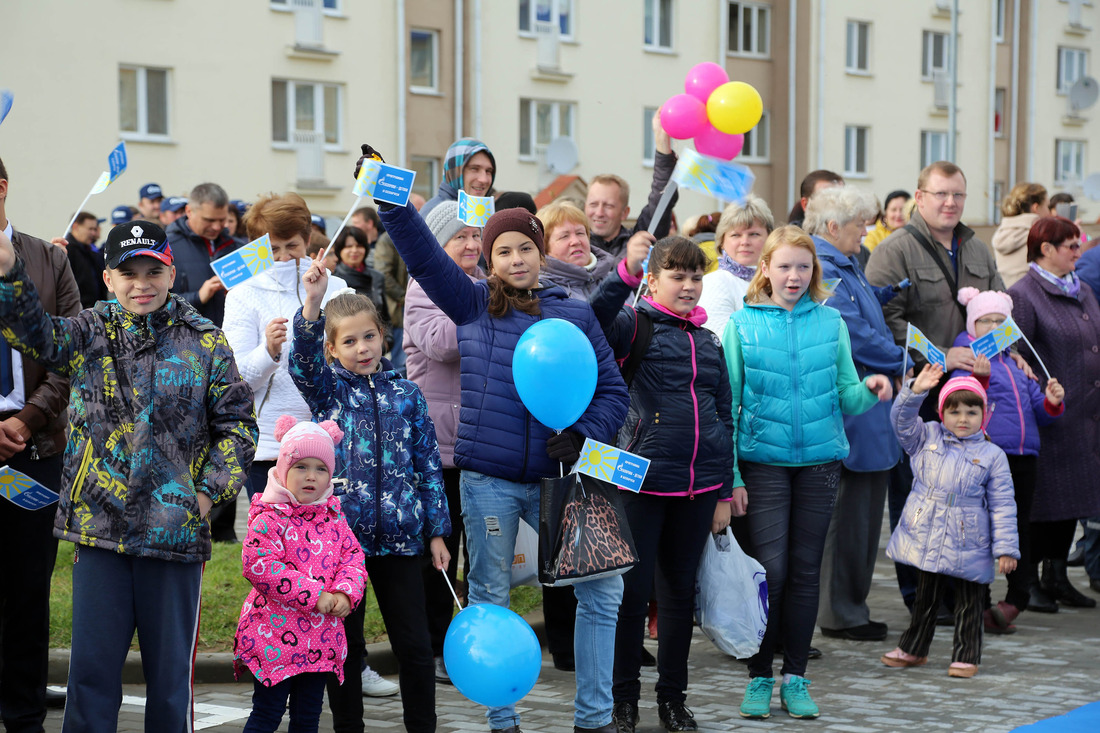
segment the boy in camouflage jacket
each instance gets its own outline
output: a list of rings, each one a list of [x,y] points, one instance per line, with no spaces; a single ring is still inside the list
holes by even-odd
[[[51,318],[43,311],[34,287],[6,237],[0,234],[0,332],[9,344],[70,381],[69,433],[54,535],[78,544],[73,574],[73,635],[64,730],[115,730],[121,696],[121,670],[134,633],[138,630],[149,703],[146,708],[146,730],[189,730],[192,713],[191,669],[197,635],[202,567],[212,551],[208,515],[212,507],[235,499],[247,476],[257,437],[251,389],[241,379],[223,333],[180,298],[169,293],[175,273],[166,236],[157,224],[138,220],[111,230],[104,248],[107,267],[103,277],[116,300],[102,301],[72,318]]]

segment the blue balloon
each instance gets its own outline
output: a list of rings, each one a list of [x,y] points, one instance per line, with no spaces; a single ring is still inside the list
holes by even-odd
[[[513,357],[512,368],[515,387],[524,405],[538,421],[551,429],[561,431],[572,425],[584,414],[595,392],[598,370],[595,353],[591,342],[582,330],[571,322],[551,317],[537,322],[527,329],[518,341]]]
[[[540,675],[542,658],[541,648],[535,633],[526,621],[508,608],[486,603],[468,606],[452,619],[444,641],[444,661],[451,680],[458,691],[473,702],[490,707],[513,705],[531,691]]]

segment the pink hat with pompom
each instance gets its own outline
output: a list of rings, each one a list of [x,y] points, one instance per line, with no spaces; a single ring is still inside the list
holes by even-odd
[[[1004,315],[1006,318],[1011,316],[1013,304],[1011,297],[1007,293],[995,291],[981,291],[973,287],[964,287],[958,291],[958,302],[967,307],[967,332],[972,337],[976,337],[975,322],[984,316],[993,313]]]
[[[280,450],[275,467],[275,476],[281,486],[286,487],[286,475],[293,465],[306,458],[317,458],[325,464],[331,477],[334,473],[335,455],[334,444],[342,439],[344,434],[336,423],[330,419],[317,424],[298,420],[290,415],[282,415],[275,423],[275,438],[281,442]]]
[[[979,395],[982,401],[983,416],[982,427],[983,431],[987,426],[992,413],[988,408],[987,393],[981,383],[974,376],[958,376],[950,379],[942,386],[938,402],[938,414],[942,422],[945,402],[950,394],[960,391],[969,391]]]

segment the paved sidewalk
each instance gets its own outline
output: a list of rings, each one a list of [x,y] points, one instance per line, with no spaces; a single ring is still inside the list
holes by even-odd
[[[1002,732],[1100,700],[1100,610],[1063,609],[1054,615],[1026,613],[1018,620],[1019,632],[1013,636],[986,637],[981,672],[971,681],[946,677],[951,649],[951,628],[939,627],[926,667],[906,670],[886,669],[877,659],[895,646],[908,616],[896,588],[892,563],[880,556],[870,601],[874,617],[890,624],[890,637],[884,642],[853,642],[816,637],[814,644],[824,652],[824,659],[810,662],[811,691],[823,714],[816,722],[790,719],[779,707],[777,688],[770,720],[744,721],[737,712],[747,679],[745,666],[721,654],[696,630],[691,653],[688,703],[704,731],[783,728],[857,732],[902,731],[961,731]],[[546,653],[541,678],[532,693],[519,705],[525,733],[571,733],[574,675],[556,671]],[[205,684],[197,686],[196,729],[219,732],[241,731],[250,707],[251,686],[239,684]],[[440,732],[466,733],[487,730],[482,709],[462,697],[449,685],[438,685],[437,707]],[[402,732],[400,699],[366,699],[366,730]],[[119,730],[128,733],[142,732],[143,686],[127,686]],[[638,733],[661,732],[654,695],[655,671],[643,670],[642,718]],[[1080,568],[1070,568],[1072,582],[1093,598],[1085,575]],[[45,730],[60,731],[61,711],[51,711]],[[1005,582],[999,577],[994,587],[994,599],[1003,598]],[[321,731],[332,731],[328,710],[322,716]],[[376,654],[378,668],[389,666]],[[645,642],[655,653],[656,642]]]

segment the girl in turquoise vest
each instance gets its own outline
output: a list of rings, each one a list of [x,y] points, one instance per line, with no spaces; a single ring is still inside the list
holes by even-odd
[[[733,314],[722,340],[732,389],[735,424],[734,513],[746,508],[751,552],[767,570],[769,621],[759,652],[749,661],[750,681],[739,713],[746,718],[768,718],[774,683],[772,668],[775,645],[782,641],[784,652],[780,705],[794,718],[816,718],[820,712],[808,693],[804,675],[818,608],[820,565],[843,460],[850,452],[841,414],[859,414],[893,395],[889,378],[875,374],[860,382],[852,358],[848,330],[839,312],[820,303],[826,296],[821,283],[821,268],[812,239],[796,226],[775,229],[766,241],[758,269],[745,296],[745,307]]]

